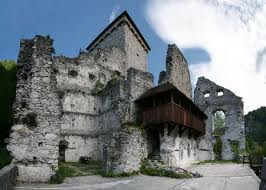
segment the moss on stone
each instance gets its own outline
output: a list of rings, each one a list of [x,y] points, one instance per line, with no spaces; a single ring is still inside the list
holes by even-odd
[[[123,129],[128,128],[126,129],[131,129],[134,128],[132,129],[136,128],[139,129],[142,135],[146,134],[146,130],[144,126],[140,124],[138,124],[135,122],[126,122],[122,124]]]
[[[107,89],[114,86],[119,80],[120,82],[121,76],[119,71],[114,71],[112,75],[110,80],[108,81],[106,85],[105,85],[98,80],[96,82],[94,87],[91,91],[91,94],[94,95],[99,95],[105,91]]]
[[[231,150],[234,154],[236,158],[236,160],[239,155],[239,141],[235,140],[231,140],[230,143]]]
[[[103,91],[104,87],[105,87],[103,83],[102,83],[98,80],[97,80],[93,89],[91,90],[91,94],[94,95],[98,95]]]
[[[215,129],[212,134],[215,136],[220,136],[224,135],[226,130],[225,127],[221,127],[219,128],[215,128]]]

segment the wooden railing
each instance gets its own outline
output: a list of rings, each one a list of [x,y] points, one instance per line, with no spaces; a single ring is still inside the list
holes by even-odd
[[[173,103],[168,103],[170,104],[164,104],[156,107],[145,109],[143,111],[143,121],[145,125],[151,124],[155,124],[169,122],[175,123],[181,125],[185,127],[191,128],[202,133],[205,133],[205,125],[204,121],[200,119],[196,116],[187,110],[186,110],[178,105]]]

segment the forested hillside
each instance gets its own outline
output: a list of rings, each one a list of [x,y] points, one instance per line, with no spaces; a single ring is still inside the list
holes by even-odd
[[[246,115],[245,116],[246,137],[247,145],[247,151],[248,151],[253,154],[258,155],[262,155],[266,156],[266,107],[262,107],[258,109],[250,112]]]
[[[1,168],[5,165],[10,162],[10,158],[8,153],[5,148],[4,139],[8,137],[10,128],[12,124],[12,105],[15,97],[16,81],[16,63],[13,61],[0,61],[0,168]]]

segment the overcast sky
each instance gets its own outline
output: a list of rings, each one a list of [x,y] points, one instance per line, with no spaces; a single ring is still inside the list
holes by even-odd
[[[165,68],[165,60],[167,44],[174,43],[181,49],[189,63],[193,87],[199,76],[204,76],[220,85],[231,90],[237,95],[243,97],[245,104],[245,113],[266,105],[266,0],[136,0],[132,1],[118,0],[100,0],[94,1],[80,0],[0,0],[0,60],[7,59],[12,59],[16,60],[19,48],[19,39],[24,38],[32,38],[35,34],[50,35],[55,41],[54,46],[58,55],[61,54],[72,57],[77,55],[80,49],[84,49],[109,23],[126,9],[152,48],[149,57],[149,71],[155,75],[155,84],[157,84],[159,72]]]

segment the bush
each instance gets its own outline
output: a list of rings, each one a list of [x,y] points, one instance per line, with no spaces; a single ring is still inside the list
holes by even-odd
[[[107,172],[102,172],[101,175],[103,177],[111,177],[109,178],[114,177],[128,177],[136,175],[137,175],[140,173],[137,171],[130,172],[126,173],[128,172],[116,173],[109,171]]]
[[[214,145],[213,146],[213,151],[215,154],[216,155],[220,157],[222,152],[222,142],[220,138],[221,137],[216,137],[216,141]]]
[[[0,169],[1,169],[6,166],[10,164],[12,160],[12,158],[9,153],[6,149],[7,148],[1,147],[0,148]]]
[[[98,95],[103,91],[104,87],[105,87],[103,83],[102,83],[98,80],[97,80],[94,87],[91,92],[92,95]]]

